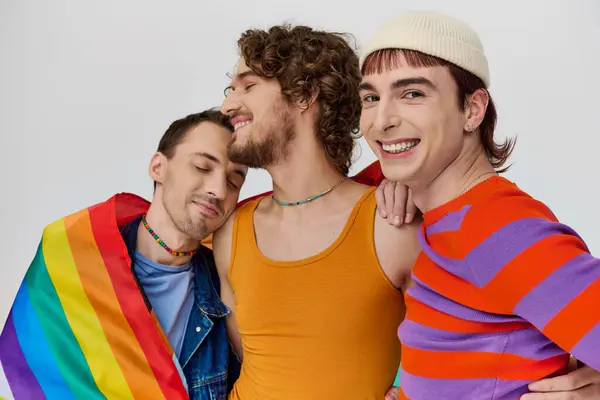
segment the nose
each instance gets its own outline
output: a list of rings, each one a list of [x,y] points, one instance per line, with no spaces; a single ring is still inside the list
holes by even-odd
[[[238,96],[236,96],[235,91],[231,90],[225,98],[222,103],[220,109],[221,113],[230,116],[230,117],[242,107],[239,101]]]
[[[205,182],[205,189],[208,194],[218,200],[224,200],[227,195],[227,179],[226,174],[222,173],[213,173]]]
[[[396,127],[400,125],[400,118],[396,109],[392,101],[381,99],[379,102],[376,113],[373,123],[373,127],[379,131],[384,132],[392,128]]]

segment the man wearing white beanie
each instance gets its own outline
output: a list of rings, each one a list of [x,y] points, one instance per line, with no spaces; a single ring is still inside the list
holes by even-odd
[[[363,105],[360,128],[379,159],[386,178],[410,186],[416,204],[425,216],[418,238],[423,250],[414,267],[412,287],[405,293],[407,313],[398,333],[403,346],[400,399],[470,399],[561,398],[527,393],[531,390],[558,389],[544,382],[532,382],[566,372],[570,353],[589,366],[573,372],[569,378],[579,381],[578,389],[563,398],[597,398],[600,362],[600,260],[592,257],[582,239],[570,228],[560,223],[546,206],[520,190],[515,184],[500,176],[513,149],[514,140],[494,141],[496,110],[488,90],[490,79],[487,58],[477,34],[465,23],[447,15],[433,12],[410,12],[390,21],[367,43],[360,61],[363,80],[360,93]],[[564,380],[557,378],[553,382],[559,387]]]

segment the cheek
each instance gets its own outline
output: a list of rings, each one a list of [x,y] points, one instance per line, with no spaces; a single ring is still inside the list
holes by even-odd
[[[193,192],[195,187],[198,187],[198,176],[191,172],[186,170],[181,170],[176,174],[169,179],[168,192],[170,198],[180,202],[186,200],[190,193]]]
[[[363,109],[361,112],[361,118],[360,116],[359,126],[361,131],[367,140],[368,140],[369,131],[369,127],[371,124],[371,118],[370,114],[368,110]]]
[[[370,143],[370,142],[375,140],[374,134],[371,130],[373,123],[374,114],[375,114],[373,109],[364,109],[361,111],[361,115],[359,123],[360,132],[362,133],[366,141]]]
[[[235,208],[238,202],[239,196],[239,190],[237,191],[228,191],[227,197],[223,203],[223,210],[226,215],[229,215]]]
[[[365,139],[369,147],[375,155],[379,155],[380,151],[379,147],[375,140],[371,140],[370,138],[365,135]]]
[[[406,119],[419,130],[425,141],[432,143],[446,142],[449,138],[446,134],[449,127],[449,121],[446,114],[437,108],[421,107],[416,107],[406,114]]]

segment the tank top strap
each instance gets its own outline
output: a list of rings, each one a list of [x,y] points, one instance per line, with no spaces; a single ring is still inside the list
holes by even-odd
[[[232,271],[236,261],[236,254],[242,254],[247,258],[255,253],[254,248],[255,244],[254,231],[254,212],[259,203],[265,197],[259,197],[244,204],[235,211],[232,232],[231,255],[228,276],[231,280]]]
[[[277,266],[294,266],[308,264],[326,258],[339,251],[347,252],[366,251],[376,259],[374,240],[374,222],[376,205],[375,196],[376,187],[366,189],[356,202],[342,230],[336,240],[326,249],[319,253],[301,260],[283,262],[271,260],[261,254],[256,243],[254,224],[254,213],[257,206],[264,197],[254,199],[246,203],[236,210],[234,218],[231,259],[229,270],[229,277],[231,278],[235,264],[241,262],[246,263],[251,262],[251,258],[255,258],[257,262]],[[236,260],[236,254],[244,254],[244,260]]]
[[[374,251],[374,225],[376,208],[375,187],[367,189],[355,206],[351,216],[352,220],[347,228],[348,229],[346,242],[354,246],[359,246],[363,248],[372,248]]]

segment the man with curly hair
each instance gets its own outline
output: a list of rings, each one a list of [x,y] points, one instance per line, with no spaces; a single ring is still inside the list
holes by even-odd
[[[410,271],[420,250],[412,200],[405,204],[407,187],[390,183],[374,188],[384,179],[377,162],[355,177],[347,179],[361,112],[359,59],[343,35],[315,30],[302,26],[275,26],[268,30],[247,30],[238,41],[240,59],[221,110],[231,117],[235,129],[228,153],[231,161],[267,170],[272,177],[273,192],[255,197],[240,206],[213,238],[214,255],[220,277],[222,299],[232,312],[227,319],[229,337],[239,357],[243,360],[241,373],[230,395],[230,400],[271,399],[299,400],[340,399],[394,399],[398,392],[388,390],[396,375],[400,359],[397,329],[404,316],[403,292],[410,283]],[[578,386],[573,382],[564,384],[576,375],[569,375],[545,381],[540,390],[557,393],[540,394],[541,398],[568,399]],[[394,206],[407,207],[406,218]]]
[[[273,180],[273,194],[253,199],[240,207],[213,239],[214,253],[221,280],[223,300],[233,313],[228,318],[230,338],[243,363],[241,374],[230,395],[230,399],[383,399],[394,380],[399,366],[400,350],[396,332],[404,314],[403,289],[419,249],[416,240],[416,224],[410,223],[397,228],[376,214],[376,188],[347,179],[360,118],[361,104],[357,89],[361,79],[358,57],[343,36],[302,27],[275,26],[267,31],[247,30],[238,41],[241,57],[221,110],[231,117],[235,129],[228,153],[233,162],[268,170]]]

